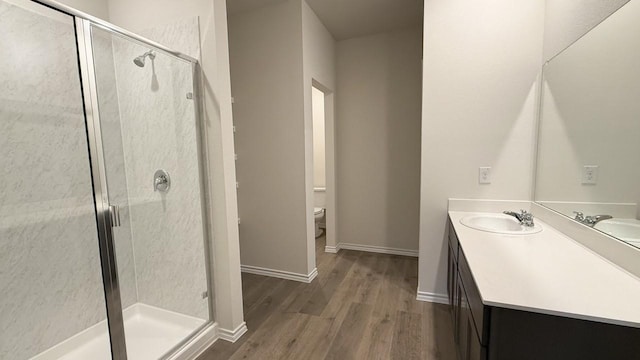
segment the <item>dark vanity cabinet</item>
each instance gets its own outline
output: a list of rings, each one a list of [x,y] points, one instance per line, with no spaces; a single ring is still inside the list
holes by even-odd
[[[483,323],[485,307],[484,307],[474,282],[469,280],[470,276],[464,255],[460,250],[455,233],[451,227],[449,234],[448,263],[448,287],[449,301],[452,311],[454,337],[460,360],[475,360],[486,359],[486,337],[481,336],[485,333]]]
[[[459,360],[589,360],[640,359],[640,329],[597,322],[484,305],[470,268],[453,226],[448,220],[448,294],[453,322],[454,336]]]

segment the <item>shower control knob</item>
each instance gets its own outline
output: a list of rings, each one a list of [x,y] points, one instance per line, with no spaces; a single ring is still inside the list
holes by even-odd
[[[168,172],[162,169],[160,169],[155,172],[154,177],[154,191],[164,192],[168,192],[171,186],[171,180],[169,175]]]

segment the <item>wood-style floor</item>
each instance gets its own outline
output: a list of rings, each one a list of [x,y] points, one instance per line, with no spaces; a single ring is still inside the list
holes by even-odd
[[[244,313],[248,331],[240,340],[233,344],[220,339],[197,360],[242,359],[341,359],[432,359],[455,360],[451,319],[447,306],[416,301],[417,277],[417,259],[406,257],[342,250],[337,254],[324,253],[324,238],[319,238],[316,246],[318,277],[310,284],[248,274],[243,274]]]

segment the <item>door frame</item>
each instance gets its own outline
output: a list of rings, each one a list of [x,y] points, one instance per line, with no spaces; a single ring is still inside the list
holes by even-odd
[[[326,203],[325,222],[325,237],[326,241],[325,252],[332,253],[336,253],[339,249],[337,237],[337,200],[336,177],[336,139],[335,106],[335,91],[326,86],[312,77],[310,92],[314,88],[324,93],[325,156],[325,199]],[[313,196],[310,204],[307,204],[307,213],[311,213],[311,223],[314,223],[313,211],[315,194],[312,175],[310,182],[311,188],[306,190],[311,191]],[[315,251],[315,234],[312,239],[308,239],[309,246]],[[313,160],[313,146],[309,146],[311,153],[309,156]]]

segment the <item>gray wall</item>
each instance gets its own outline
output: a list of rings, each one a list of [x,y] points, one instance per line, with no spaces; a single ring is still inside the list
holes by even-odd
[[[231,15],[229,19],[230,53],[232,91],[234,98],[234,122],[236,129],[237,175],[239,184],[238,201],[240,225],[241,264],[291,272],[307,276],[309,272],[307,233],[305,174],[305,138],[303,92],[302,27],[301,0],[290,0]]]
[[[392,32],[344,40],[337,43],[337,89],[336,93],[337,119],[337,165],[338,243],[381,247],[418,252],[418,242],[420,174],[421,44],[421,28],[411,28]]]

